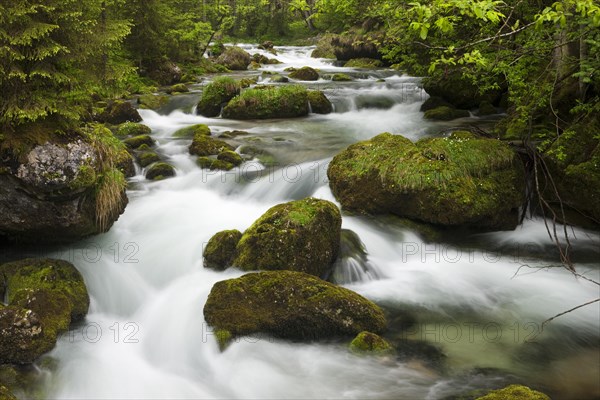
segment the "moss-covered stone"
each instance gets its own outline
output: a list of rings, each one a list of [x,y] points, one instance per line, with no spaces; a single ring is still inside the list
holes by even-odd
[[[251,61],[251,55],[241,48],[236,46],[231,47],[227,47],[223,53],[217,58],[216,62],[225,66],[231,70],[246,70]]]
[[[281,338],[305,340],[322,339],[339,336],[355,335],[364,330],[380,333],[387,327],[383,311],[375,304],[354,292],[332,284],[310,275],[292,271],[270,271],[258,273],[249,273],[239,278],[218,282],[213,286],[204,308],[204,315],[207,323],[216,329],[229,331],[233,336],[247,335],[257,333],[267,333]]]
[[[138,122],[142,121],[142,119],[138,112],[133,106],[130,102],[117,100],[110,103],[108,106],[97,118],[98,122],[108,123],[116,125],[126,122]]]
[[[425,111],[424,116],[425,119],[433,120],[446,121],[453,120],[453,119],[469,117],[470,115],[469,111],[457,109],[446,106],[441,106]]]
[[[140,108],[144,109],[148,109],[155,110],[161,107],[166,104],[169,100],[169,96],[152,94],[143,94],[138,97],[137,102]]]
[[[289,79],[287,77],[277,74],[270,77],[271,82],[276,83],[288,83],[289,81]]]
[[[267,167],[276,166],[278,162],[274,155],[266,150],[252,145],[243,145],[239,150],[241,154],[249,158],[256,158],[262,164]]]
[[[206,156],[217,155],[224,151],[229,150],[233,151],[235,149],[230,145],[224,141],[207,136],[201,133],[195,135],[189,149],[190,154],[200,156]]]
[[[45,334],[42,324],[38,316],[31,310],[13,306],[0,306],[0,363],[28,364],[34,361],[40,356],[53,348],[56,341],[56,335],[52,338]]]
[[[349,346],[349,349],[353,352],[359,354],[374,354],[378,355],[389,354],[393,354],[395,349],[384,339],[378,335],[367,331],[362,331],[352,341]]]
[[[550,400],[550,397],[538,391],[533,390],[528,387],[521,385],[511,385],[501,389],[495,390],[482,397],[479,397],[475,400]]]
[[[5,386],[1,384],[0,385],[0,400],[17,400],[17,399],[11,391]]]
[[[455,132],[450,137],[423,139],[415,143],[404,137],[387,133],[381,134],[370,140],[354,144],[334,157],[328,168],[328,175],[333,193],[345,208],[373,214],[389,213],[408,218],[445,226],[468,226],[479,229],[514,229],[518,222],[518,209],[523,204],[525,183],[521,164],[512,149],[501,141],[476,137],[468,132]]]
[[[430,96],[430,97],[426,99],[423,103],[420,108],[420,111],[423,112],[440,107],[444,106],[449,107],[453,107],[451,104],[442,98],[437,96]]]
[[[340,82],[353,81],[353,78],[346,74],[342,73],[336,73],[331,76],[331,80],[336,82]]]
[[[430,96],[434,96],[442,98],[456,108],[471,110],[477,108],[482,101],[488,101],[494,105],[498,104],[503,93],[503,89],[495,89],[482,94],[477,86],[472,83],[469,79],[463,78],[462,71],[458,70],[449,71],[441,76],[427,78],[423,81],[424,89]]]
[[[150,147],[154,146],[155,142],[155,141],[151,136],[147,135],[140,135],[130,138],[126,139],[122,142],[130,149],[139,149],[141,145],[146,145]]]
[[[289,77],[296,80],[307,81],[315,81],[319,79],[319,75],[317,71],[310,67],[306,66],[291,72],[289,75]]]
[[[27,309],[34,311],[42,323],[45,335],[50,335],[55,338],[58,333],[65,331],[69,328],[71,321],[71,311],[72,307],[68,298],[61,292],[57,290],[41,289],[31,289],[22,289],[16,292],[12,301],[11,305]]]
[[[312,113],[323,114],[328,114],[332,112],[333,108],[332,104],[322,91],[312,90],[307,91],[308,100],[311,108]]]
[[[143,152],[136,154],[136,158],[138,162],[141,167],[146,167],[152,164],[153,163],[158,162],[162,159],[160,157],[157,153],[150,151],[146,151],[148,152]]]
[[[247,88],[257,83],[258,82],[258,78],[256,77],[247,77],[239,80],[239,84],[241,88]]]
[[[325,34],[318,40],[316,48],[312,51],[311,56],[313,58],[324,58],[335,59],[336,57],[334,52],[334,48],[332,42],[333,34]]]
[[[163,162],[157,162],[150,166],[150,167],[146,172],[146,179],[156,181],[164,179],[170,177],[177,175],[173,166],[167,163]]]
[[[211,132],[210,128],[204,124],[196,124],[191,126],[180,129],[173,133],[173,137],[180,138],[192,138],[196,135],[210,136]]]
[[[199,167],[204,169],[228,171],[236,167],[231,163],[211,157],[203,156],[197,159],[196,162]]]
[[[261,68],[261,64],[255,61],[251,61],[249,65],[248,64],[248,69],[251,70],[257,70]]]
[[[308,114],[308,101],[307,90],[303,87],[299,85],[287,85],[283,86],[271,86],[260,88],[247,89],[238,96],[231,100],[223,110],[223,117],[227,118],[244,120],[251,119],[290,118],[304,116]]]
[[[217,233],[211,237],[203,251],[204,263],[204,267],[217,270],[224,270],[229,266],[235,255],[236,247],[243,234],[237,230],[226,230]]]
[[[497,114],[498,112],[494,106],[488,101],[482,101],[479,106],[479,108],[478,115],[483,116]]]
[[[317,276],[323,276],[330,269],[338,254],[340,241],[341,223],[341,216],[337,207],[329,201],[310,198],[277,205],[271,208],[256,221],[244,233],[236,248],[236,256],[232,264],[243,270],[290,270],[304,272]]]
[[[239,166],[243,161],[242,157],[237,153],[233,151],[229,150],[227,150],[218,154],[217,159],[223,161],[233,164],[235,166]]]
[[[137,136],[144,135],[148,135],[151,133],[151,129],[147,126],[143,124],[131,122],[126,122],[121,124],[117,127],[116,136],[121,137]]]
[[[178,83],[169,87],[164,91],[169,94],[180,93],[184,93],[189,92],[189,90],[186,85],[182,83]]]
[[[71,321],[80,321],[87,313],[89,305],[89,298],[85,284],[79,271],[70,263],[66,261],[53,259],[36,259],[30,258],[0,265],[0,273],[6,277],[6,293],[3,293],[12,304],[20,290],[47,290],[52,292],[56,291],[62,294],[68,299],[70,305]]]
[[[376,59],[366,58],[355,58],[348,61],[344,64],[344,67],[357,68],[362,68],[369,69],[378,68],[383,66],[383,64],[380,60]]]
[[[234,97],[240,93],[240,83],[229,77],[219,77],[204,87],[201,98],[197,106],[197,113],[209,118],[216,117],[221,113],[221,108]]]

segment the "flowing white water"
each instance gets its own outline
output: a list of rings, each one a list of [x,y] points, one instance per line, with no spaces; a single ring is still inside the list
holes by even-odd
[[[422,95],[412,79],[395,76],[382,85],[373,79],[324,88],[336,105],[357,104],[357,96],[381,96],[394,102],[390,108],[347,107],[344,112],[290,120],[238,122],[220,119],[209,119],[177,111],[165,115],[143,110],[144,123],[151,127],[161,152],[177,169],[177,177],[152,184],[137,176],[127,209],[109,232],[69,248],[69,257],[83,274],[93,302],[84,324],[62,337],[51,356],[58,361],[45,387],[48,398],[368,398],[435,399],[522,380],[565,398],[595,398],[600,392],[595,374],[598,370],[599,307],[597,303],[562,317],[541,331],[541,322],[559,312],[598,297],[598,287],[559,268],[518,270],[520,266],[547,267],[557,263],[530,256],[530,249],[552,250],[542,220],[528,221],[515,231],[468,236],[464,246],[424,242],[416,232],[387,219],[343,215],[343,227],[357,234],[360,242],[352,234],[341,262],[348,268],[333,274],[348,287],[383,305],[388,310],[390,323],[389,340],[409,348],[396,358],[362,358],[349,353],[344,342],[292,343],[266,337],[242,338],[220,353],[211,330],[203,319],[203,305],[214,282],[242,275],[239,271],[216,272],[202,268],[202,247],[215,232],[225,229],[243,230],[270,207],[281,202],[313,196],[335,201],[327,185],[326,168],[331,157],[345,146],[387,130],[415,139],[431,133],[431,126],[423,120],[418,110]],[[251,133],[236,144],[257,143],[270,151],[281,164],[268,169],[253,161],[227,174],[199,170],[187,152],[188,141],[170,137],[175,130],[196,123],[207,123],[215,133],[238,128]],[[337,70],[326,61],[307,58],[310,48],[277,48],[284,67],[310,65]],[[574,247],[596,255],[600,241],[599,235],[578,230]],[[598,281],[598,262],[578,263],[577,270]],[[413,342],[438,347],[446,356],[437,366],[438,353],[429,347],[413,350]]]

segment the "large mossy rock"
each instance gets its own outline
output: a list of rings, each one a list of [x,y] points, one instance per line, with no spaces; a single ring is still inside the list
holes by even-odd
[[[383,311],[375,304],[356,293],[304,273],[289,271],[268,271],[270,272],[250,273],[239,278],[218,282],[213,286],[204,308],[204,316],[207,323],[218,331],[224,331],[236,336],[265,333],[282,338],[300,340],[324,339],[339,336],[350,336],[366,330],[379,333],[386,329],[386,321]]]
[[[204,124],[194,124],[196,125],[189,126],[178,130],[174,132],[173,137],[180,138],[192,138],[197,135],[210,136],[211,132],[210,128]]]
[[[125,192],[126,182],[121,170],[131,158],[123,144],[101,125],[66,134],[56,135],[50,130],[43,134],[34,131],[47,129],[41,126],[26,132],[19,132],[0,141],[0,152],[3,157],[0,163],[0,236],[23,242],[67,242],[106,231],[124,210],[127,200]],[[34,142],[28,142],[35,134],[39,135]]]
[[[193,139],[189,147],[190,154],[200,156],[207,156],[218,155],[223,152],[227,150],[234,151],[234,147],[223,141],[209,136],[203,135],[205,134],[201,132],[196,134]]]
[[[444,106],[440,106],[435,108],[425,111],[424,116],[425,119],[431,120],[448,121],[460,118],[465,118],[470,116],[469,110],[465,110],[457,109],[452,107]]]
[[[152,129],[143,124],[131,122],[126,122],[119,125],[116,130],[115,135],[121,138],[144,135],[150,135]]]
[[[545,160],[547,166],[552,177],[552,182],[548,178],[540,177],[542,187],[546,188],[544,195],[559,219],[563,220],[563,210],[565,214],[566,223],[592,228],[600,228],[600,119],[596,118],[573,125],[560,136],[558,140],[555,140],[546,153]],[[556,196],[553,188],[555,184],[560,197]],[[563,204],[561,209],[561,200]]]
[[[423,85],[424,90],[432,97],[439,97],[459,109],[476,109],[482,101],[487,101],[494,105],[498,105],[502,96],[503,91],[499,89],[490,90],[485,93],[480,93],[479,88],[467,79],[463,78],[461,71],[454,71],[441,77],[433,78],[428,78],[424,80]]]
[[[341,228],[341,216],[337,207],[329,201],[311,198],[276,205],[265,213],[249,228],[245,231],[236,248],[236,256],[232,263],[236,267],[245,270],[290,270],[303,272],[321,277],[327,273],[336,259],[339,251]]]
[[[367,58],[355,58],[351,59],[344,64],[344,67],[351,68],[358,68],[371,69],[383,67],[383,62],[377,59]]]
[[[334,157],[328,168],[328,175],[333,193],[345,208],[361,212],[377,214],[388,213],[433,224],[456,227],[463,226],[484,230],[497,230],[514,229],[518,223],[518,210],[524,201],[525,182],[521,165],[515,153],[504,143],[496,140],[477,137],[467,132],[455,132],[449,137],[423,139],[415,143],[402,136],[387,133],[381,134],[370,140],[354,144]]]
[[[225,66],[231,70],[246,70],[252,60],[252,58],[250,54],[241,48],[236,46],[227,47],[223,53],[217,58],[216,62]]]
[[[9,303],[8,307],[0,306],[0,364],[9,363],[23,364],[30,363],[54,347],[59,333],[68,329],[71,323],[82,320],[89,309],[89,297],[82,277],[72,264],[62,260],[46,259],[26,259],[0,265],[0,275],[4,281],[0,293]]]
[[[202,92],[202,96],[197,106],[197,113],[209,118],[216,117],[221,113],[222,107],[228,103],[233,98],[240,93],[240,83],[229,77],[218,77],[212,82],[205,86]]]
[[[330,114],[333,110],[333,106],[329,99],[325,95],[322,91],[314,90],[309,90],[307,93],[308,99],[310,106],[312,112],[319,114]]]
[[[112,124],[115,125],[121,124],[127,122],[140,122],[142,119],[138,112],[130,102],[118,100],[110,103],[107,107],[97,118],[99,122]]]
[[[289,74],[290,78],[303,81],[315,81],[319,79],[319,75],[317,71],[310,67],[306,66],[293,71]]]
[[[511,385],[501,389],[495,390],[481,397],[479,397],[475,400],[550,400],[550,397],[543,393],[538,391],[533,390],[528,387],[521,385]]]
[[[176,174],[175,168],[171,165],[165,162],[156,162],[149,167],[145,174],[146,179],[154,181],[162,180],[171,177],[175,176]]]
[[[284,86],[247,89],[238,96],[231,100],[223,110],[223,117],[226,118],[243,120],[252,119],[290,118],[306,116],[309,110],[307,90],[303,87],[299,85],[292,85],[288,86]]]

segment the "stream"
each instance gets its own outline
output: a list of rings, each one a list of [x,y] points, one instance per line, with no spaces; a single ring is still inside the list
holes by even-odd
[[[231,73],[235,77],[258,75],[260,82],[269,84],[269,75],[260,75],[263,70],[282,73],[286,67],[312,66],[324,74],[344,72],[358,79],[350,82],[300,82],[323,91],[334,105],[335,113],[287,120],[237,121],[194,115],[203,82],[191,87],[192,93],[174,96],[168,105],[156,111],[139,110],[165,159],[176,167],[178,176],[158,182],[145,181],[142,169],[131,180],[127,210],[107,233],[64,248],[51,248],[48,255],[72,261],[83,275],[92,300],[87,320],[62,336],[48,357],[53,362],[39,363],[46,398],[254,398],[444,399],[519,382],[561,399],[591,399],[600,397],[600,305],[596,303],[563,316],[542,327],[544,319],[599,297],[599,287],[562,269],[542,218],[528,219],[514,231],[478,234],[428,241],[416,230],[391,217],[372,217],[343,214],[344,252],[333,271],[336,281],[378,303],[387,311],[390,330],[383,336],[398,347],[397,357],[361,357],[348,352],[347,341],[299,343],[264,337],[238,338],[225,352],[220,352],[211,329],[203,320],[203,307],[214,282],[243,275],[235,269],[217,272],[203,268],[202,247],[215,232],[227,229],[245,230],[267,209],[279,203],[312,196],[336,202],[328,186],[326,172],[330,158],[349,145],[387,131],[416,140],[454,126],[473,124],[482,126],[489,122],[474,116],[444,124],[424,120],[418,108],[427,97],[418,79],[390,70],[361,70],[334,66],[330,60],[309,58],[312,47],[275,47],[283,64],[265,66],[262,70]],[[251,134],[235,138],[236,145],[252,145],[270,152],[276,162],[266,167],[255,159],[229,172],[201,170],[187,151],[190,140],[171,137],[178,128],[200,123],[208,124],[214,135],[229,130],[244,130]],[[599,281],[600,238],[597,232],[569,228],[578,273]],[[250,45],[241,45],[248,51],[274,57]]]

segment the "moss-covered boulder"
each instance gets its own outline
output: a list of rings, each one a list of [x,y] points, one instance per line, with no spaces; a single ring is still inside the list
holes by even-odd
[[[211,237],[204,249],[203,254],[204,262],[203,267],[218,270],[224,270],[229,266],[235,255],[236,247],[243,234],[237,230],[226,230],[217,233]]]
[[[173,133],[173,137],[180,138],[192,138],[197,135],[206,136],[210,136],[211,132],[210,128],[204,124],[196,124],[191,126],[180,129]]]
[[[324,58],[335,59],[336,57],[334,52],[334,48],[332,42],[333,34],[324,34],[318,41],[315,49],[312,51],[311,56],[313,58]]]
[[[344,65],[344,67],[371,69],[383,67],[383,63],[378,59],[366,58],[356,58],[348,60]]]
[[[169,94],[184,93],[190,92],[186,85],[182,83],[178,83],[178,84],[173,85],[165,89],[165,92]]]
[[[289,75],[289,77],[296,80],[307,81],[315,81],[319,79],[319,75],[317,71],[310,67],[306,66],[291,72]]]
[[[51,338],[44,334],[44,330],[41,322],[37,315],[31,310],[13,306],[6,306],[0,305],[0,363],[24,364],[31,363],[43,354],[49,351],[54,347],[57,337]]]
[[[233,151],[234,147],[225,142],[221,140],[206,136],[203,133],[195,135],[189,149],[190,154],[200,156],[205,156],[218,155],[224,151],[229,150]]]
[[[276,83],[288,83],[289,81],[289,79],[287,77],[277,74],[270,77],[271,82]]]
[[[312,112],[319,114],[328,114],[332,112],[333,108],[332,104],[322,91],[313,90],[309,90],[307,93],[308,99],[310,106]]]
[[[333,337],[355,335],[365,330],[380,333],[387,327],[383,311],[375,304],[354,292],[327,282],[308,274],[291,271],[270,271],[258,273],[249,273],[239,278],[218,282],[213,286],[204,308],[204,315],[206,322],[217,330],[230,332],[233,337],[258,333],[265,333],[286,339],[305,340],[324,339]]]
[[[28,294],[18,294],[23,290],[46,290],[64,295],[68,299],[71,321],[79,321],[86,315],[89,307],[89,298],[85,284],[79,271],[69,262],[63,260],[35,258],[37,259],[25,259],[0,265],[0,274],[5,277],[5,288],[0,293],[6,297],[11,305],[18,298]]]
[[[134,150],[139,148],[143,145],[146,145],[150,147],[154,146],[155,142],[155,140],[150,136],[146,134],[147,135],[141,135],[126,139],[122,142],[127,146],[127,148]]]
[[[454,70],[439,76],[426,78],[423,82],[423,86],[426,92],[431,96],[439,97],[446,101],[456,108],[469,110],[477,108],[482,101],[488,101],[494,105],[498,105],[503,93],[503,89],[494,89],[482,94],[477,86],[472,83],[469,79],[463,78],[461,70]]]
[[[449,107],[453,107],[451,104],[442,98],[437,96],[429,96],[423,103],[420,108],[420,111],[423,112],[440,107],[444,106]]]
[[[133,136],[148,135],[151,133],[151,129],[147,126],[143,124],[131,122],[126,122],[119,125],[116,130],[116,136],[123,138]]]
[[[131,159],[124,144],[102,125],[96,123],[75,131],[71,130],[55,133],[53,128],[33,124],[19,129],[12,133],[4,133],[4,139],[0,138],[0,214],[0,235],[12,240],[24,242],[66,242],[80,239],[89,235],[106,231],[123,211],[127,203],[125,191],[126,182],[121,168],[131,167]]]
[[[176,174],[175,170],[173,166],[167,163],[163,162],[158,162],[151,165],[149,169],[147,170],[145,175],[146,179],[156,181],[175,176]]]
[[[196,163],[200,168],[212,170],[217,170],[228,171],[236,167],[232,163],[215,158],[213,157],[204,156],[197,158]]]
[[[202,96],[197,106],[197,113],[209,118],[216,117],[221,113],[221,108],[234,97],[240,93],[240,83],[229,77],[219,77],[204,87],[202,92]]]
[[[142,119],[138,112],[130,102],[117,100],[110,103],[107,107],[101,114],[97,116],[97,120],[100,122],[116,125],[126,122],[140,122]]]
[[[353,81],[353,78],[350,76],[346,74],[342,73],[336,73],[331,76],[331,80],[335,82],[342,82]]]
[[[454,132],[451,136],[442,138],[427,138],[414,143],[402,136],[387,133],[381,134],[370,140],[354,144],[334,157],[328,168],[328,175],[333,193],[345,208],[361,212],[377,214],[388,213],[429,223],[445,226],[467,226],[484,230],[514,229],[518,223],[518,210],[524,202],[525,183],[521,164],[513,150],[501,141],[477,137],[467,132]]]
[[[216,62],[225,66],[231,70],[246,70],[252,59],[251,55],[247,52],[241,48],[236,46],[227,47],[223,53],[217,58]]]
[[[217,159],[223,161],[233,164],[235,166],[239,166],[243,161],[242,157],[237,153],[233,151],[229,150],[227,150],[218,154]]]
[[[424,116],[425,119],[432,120],[446,121],[453,120],[459,118],[463,118],[471,116],[468,110],[462,110],[446,106],[441,106],[425,111]]]
[[[138,97],[137,102],[141,109],[148,109],[155,110],[159,108],[168,103],[170,97],[165,95],[151,94],[143,94]]]
[[[135,156],[137,161],[140,166],[145,168],[146,167],[152,164],[161,160],[160,156],[156,153],[152,151],[145,151],[139,153]]]
[[[367,331],[362,331],[352,341],[349,346],[349,348],[353,353],[360,354],[374,354],[376,355],[393,354],[395,349],[384,339],[378,335]]]
[[[528,387],[521,385],[511,385],[501,389],[492,391],[486,395],[477,398],[476,400],[550,400],[550,397],[538,391],[533,390]]]
[[[337,207],[329,201],[310,198],[277,205],[271,208],[256,221],[244,233],[236,248],[236,256],[232,264],[236,267],[245,270],[291,270],[303,272],[318,276],[324,276],[336,259],[339,251],[341,224],[341,216]]]
[[[552,183],[549,178],[540,177],[540,186],[546,188],[544,195],[559,219],[563,219],[563,210],[565,214],[564,218],[569,224],[579,225],[590,228],[598,228],[600,224],[600,119],[596,118],[573,125],[568,129],[556,140],[552,144],[545,153],[545,162],[552,176]],[[555,185],[560,197],[554,192],[553,185]],[[562,210],[560,205],[562,200]]]
[[[246,120],[253,119],[290,118],[304,116],[308,114],[308,99],[307,90],[303,87],[299,85],[291,85],[289,86],[272,86],[261,88],[248,89],[244,91],[238,96],[231,100],[223,110],[223,118]]]

